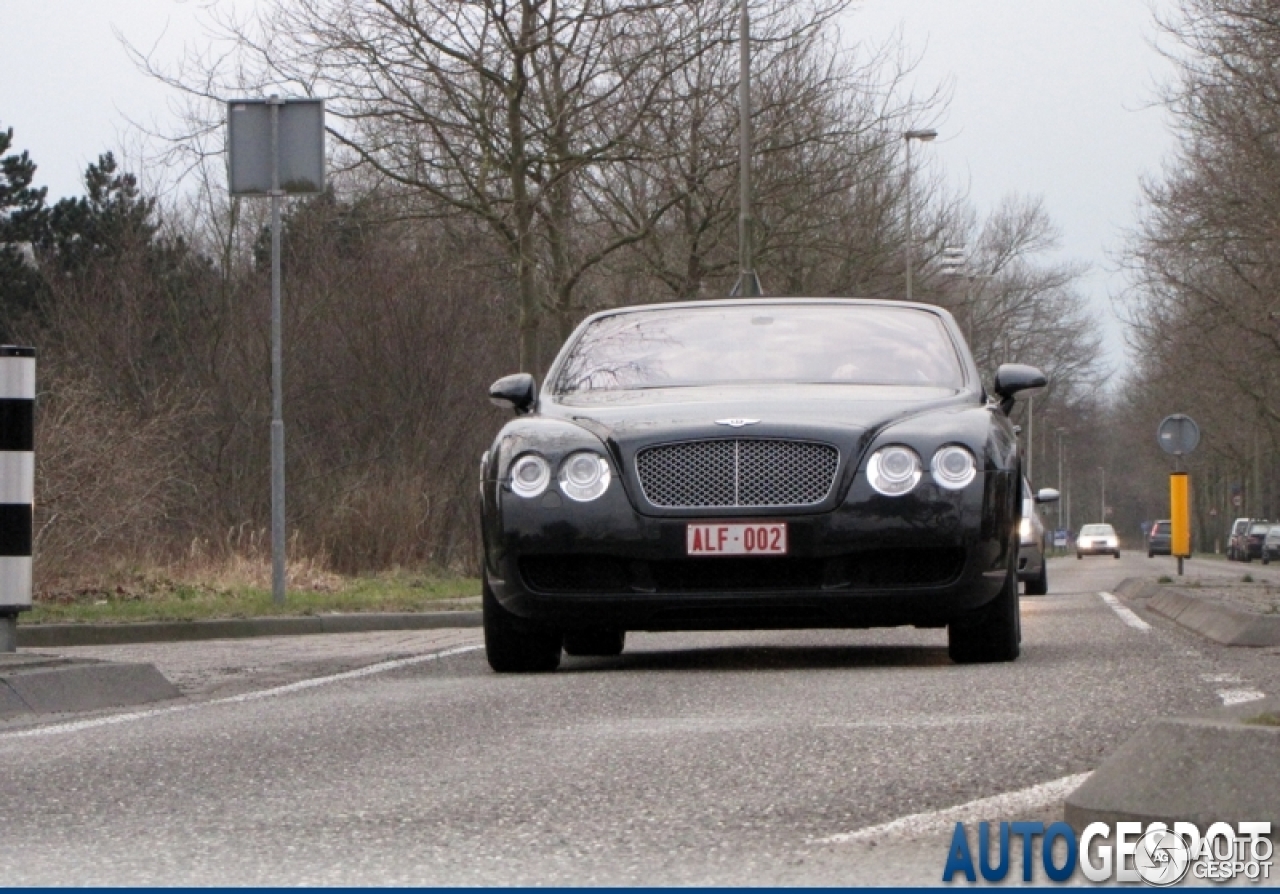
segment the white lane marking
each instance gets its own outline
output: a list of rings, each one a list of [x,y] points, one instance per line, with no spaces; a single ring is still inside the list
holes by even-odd
[[[178,705],[45,726],[0,734],[0,740],[56,735],[100,727],[125,723],[221,705],[242,703],[271,698],[347,680],[355,679],[482,649],[483,645],[468,645],[433,653],[388,661],[341,673],[304,680],[271,688],[203,702]]]
[[[1203,674],[1200,678],[1203,682],[1212,683],[1220,683],[1239,684],[1243,682],[1238,674],[1225,673],[1227,674]]]
[[[1119,599],[1109,592],[1099,592],[1099,595],[1125,623],[1129,626],[1141,631],[1148,631],[1152,626],[1140,618],[1128,608],[1122,605]]]
[[[1091,774],[1087,772],[1062,778],[1021,790],[976,800],[950,808],[906,816],[890,822],[815,840],[814,844],[831,844],[875,840],[887,837],[915,838],[952,831],[955,823],[993,816],[1010,816],[1048,806],[1061,801],[1084,782]]]
[[[1266,697],[1265,693],[1255,690],[1247,689],[1221,690],[1217,694],[1222,701],[1224,706],[1229,706],[1262,699]]]

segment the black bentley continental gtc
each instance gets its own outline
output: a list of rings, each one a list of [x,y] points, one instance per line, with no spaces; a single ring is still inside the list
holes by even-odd
[[[876,300],[756,299],[639,306],[597,313],[582,323],[563,346],[540,391],[529,374],[508,375],[491,386],[490,399],[517,412],[482,459],[483,609],[487,661],[499,672],[549,671],[569,655],[618,655],[628,631],[896,626],[948,627],[949,656],[956,662],[1010,661],[1018,657],[1020,634],[1017,575],[1021,467],[1014,430],[1007,417],[1017,392],[1046,384],[1041,371],[1013,363],[999,367],[989,395],[961,333],[947,311],[927,305]]]

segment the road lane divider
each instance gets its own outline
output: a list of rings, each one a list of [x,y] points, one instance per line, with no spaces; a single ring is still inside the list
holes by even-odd
[[[953,807],[906,816],[886,823],[812,840],[811,844],[836,844],[875,841],[886,839],[913,839],[952,833],[957,822],[971,822],[998,816],[1010,816],[1045,808],[1063,801],[1090,776],[1090,771],[1054,780],[1024,789],[979,799]]]
[[[0,733],[0,741],[15,739],[67,734],[100,727],[116,725],[217,706],[250,702],[276,697],[345,681],[374,675],[483,649],[483,645],[476,644],[451,648],[442,651],[382,662],[353,670],[207,701],[183,704],[48,725],[33,728]]]
[[[1098,593],[1100,597],[1120,618],[1125,624],[1135,629],[1145,632],[1151,630],[1151,625],[1140,618],[1131,610],[1123,605],[1119,599],[1111,593],[1103,591]]]

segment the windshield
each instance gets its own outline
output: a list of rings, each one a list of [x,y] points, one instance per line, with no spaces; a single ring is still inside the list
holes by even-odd
[[[1114,534],[1113,528],[1109,525],[1103,524],[1085,525],[1081,530],[1081,536],[1110,536]]]
[[[1157,522],[1152,529],[1152,534],[1165,534],[1169,533],[1171,526],[1171,522]]]
[[[813,383],[943,387],[958,390],[965,384],[960,357],[941,319],[932,313],[911,307],[815,305],[781,306],[673,307],[622,313],[595,320],[573,346],[553,387],[557,394],[727,384]]]

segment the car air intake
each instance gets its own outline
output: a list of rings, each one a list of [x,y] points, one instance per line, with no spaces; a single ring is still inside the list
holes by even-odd
[[[665,444],[644,449],[637,456],[637,472],[645,497],[654,506],[666,508],[788,507],[808,506],[822,503],[833,486],[839,461],[839,451],[827,444],[781,439],[724,439]]]

